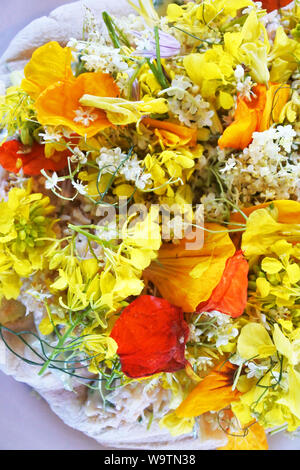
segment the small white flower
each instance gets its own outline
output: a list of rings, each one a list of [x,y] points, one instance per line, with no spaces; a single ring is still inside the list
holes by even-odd
[[[84,186],[83,183],[78,181],[72,180],[72,186],[76,189],[78,193],[82,195],[86,195],[87,193],[87,186]]]
[[[96,113],[93,113],[94,108],[90,108],[90,107],[84,109],[80,106],[78,110],[73,110],[76,115],[76,117],[72,121],[76,122],[83,124],[86,128],[87,127],[99,117]]]
[[[268,366],[264,366],[259,364],[257,364],[254,362],[249,362],[247,365],[247,370],[246,368],[247,374],[247,378],[252,378],[254,377],[258,379],[261,378],[268,369]]]
[[[136,187],[143,190],[151,181],[152,180],[151,175],[150,173],[145,173],[145,172],[141,174],[136,181]]]
[[[219,170],[221,172],[219,173],[224,173],[230,170],[235,167],[237,163],[235,159],[233,158],[229,158],[225,165],[225,167]]]
[[[43,142],[58,142],[61,140],[62,136],[60,132],[56,131],[55,130],[54,128],[49,126],[45,126],[44,131],[44,132],[39,133],[39,136],[42,138]]]
[[[61,189],[58,185],[58,182],[62,180],[60,179],[55,171],[53,172],[52,176],[50,176],[43,170],[41,170],[41,172],[46,179],[45,184],[45,188],[49,190],[57,189],[57,190],[61,191]]]
[[[48,293],[45,293],[39,290],[34,289],[30,289],[26,291],[26,293],[32,296],[38,300],[41,301],[43,301],[52,297],[52,294]]]
[[[238,82],[239,81],[240,81],[244,79],[244,69],[241,65],[237,65],[237,66],[234,72],[234,75]]]
[[[67,48],[68,47],[71,49],[76,50],[79,42],[78,40],[74,38],[70,38],[70,39],[67,44]]]
[[[73,150],[73,154],[70,159],[72,163],[73,162],[81,162],[79,163],[84,164],[87,162],[87,158],[85,154],[78,148],[80,147],[75,147]]]

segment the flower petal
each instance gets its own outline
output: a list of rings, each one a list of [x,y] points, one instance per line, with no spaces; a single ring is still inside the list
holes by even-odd
[[[252,140],[252,134],[257,130],[261,113],[264,108],[266,101],[266,87],[263,85],[258,85],[252,88],[255,95],[250,102],[245,98],[238,98],[237,107],[234,117],[234,121],[225,130],[218,142],[220,148],[228,148],[243,149],[247,147]]]
[[[257,423],[253,423],[255,424],[251,424],[247,427],[247,432],[245,436],[243,436],[228,434],[228,441],[226,445],[217,450],[268,450],[268,444],[265,431],[263,427]]]
[[[25,92],[26,92],[34,99],[49,86],[58,81],[63,81],[71,79],[73,76],[71,65],[72,53],[70,47],[62,48],[56,41],[52,41],[35,50],[30,61],[25,67],[24,71],[25,77],[21,85]]]
[[[109,74],[99,73],[85,73],[78,76],[75,80],[58,82],[46,89],[38,98],[35,105],[39,122],[44,125],[60,126],[58,125],[66,126],[80,135],[89,137],[93,136],[103,129],[112,126],[104,111],[96,109],[95,110],[83,109],[79,101],[84,94],[89,94],[97,96],[111,97],[115,97],[119,94],[119,90],[113,79]],[[88,117],[86,124],[76,121],[76,111],[80,113],[80,110],[85,111],[90,115],[90,120]]]
[[[184,146],[186,145],[195,146],[197,142],[197,129],[190,128],[180,125],[165,121],[162,121],[149,118],[144,118],[142,123],[151,129],[154,129],[156,135],[161,138],[164,144],[170,146],[176,145],[177,146]]]
[[[292,2],[290,1],[292,0],[262,0],[262,8],[268,10],[266,11],[270,12],[274,10],[282,8]]]
[[[269,88],[266,93],[266,102],[260,122],[257,131],[262,132],[270,128],[271,125],[279,122],[280,116],[281,111],[289,99],[291,91],[290,85],[286,84],[270,84]]]
[[[264,326],[258,323],[247,323],[242,329],[238,339],[237,346],[237,350],[239,354],[243,359],[248,360],[255,358],[265,358],[270,356],[276,352],[276,348],[273,343],[267,331]]]
[[[116,322],[111,333],[111,337],[118,343],[118,352],[122,366],[122,370],[127,376],[137,378],[151,375],[161,372],[172,372],[185,368],[186,360],[184,356],[185,346],[189,332],[188,324],[184,321],[182,310],[163,299],[147,295],[143,295],[134,300],[129,306],[124,309],[121,315]]]
[[[209,312],[215,310],[228,315],[234,318],[239,317],[243,312],[247,303],[248,274],[249,266],[241,251],[239,251],[232,257],[227,260],[225,268],[221,280],[212,293],[208,301],[200,303],[197,308],[197,312]]]
[[[17,174],[22,168],[25,175],[33,176],[35,175],[39,175],[42,169],[54,171],[59,171],[67,166],[67,158],[69,154],[69,151],[55,152],[50,158],[46,158],[44,151],[46,147],[35,142],[29,151],[17,140],[12,140],[4,143],[0,148],[0,163],[6,170]]]
[[[181,240],[177,245],[169,243],[163,244],[158,253],[158,259],[152,262],[149,268],[144,271],[144,278],[154,283],[164,298],[176,305],[182,307],[185,312],[194,312],[199,303],[209,299],[214,289],[221,280],[225,267],[227,259],[234,255],[235,249],[228,233],[224,233],[224,228],[216,224],[209,224],[205,227],[216,233],[209,233],[205,232],[204,239],[204,246],[201,242],[198,249],[188,249],[189,242],[185,239]]]
[[[192,391],[176,410],[176,414],[180,417],[195,417],[200,415],[209,411],[219,411],[238,399],[240,392],[236,390],[232,391],[233,379],[237,367],[229,362],[224,363],[226,364],[216,366]]]

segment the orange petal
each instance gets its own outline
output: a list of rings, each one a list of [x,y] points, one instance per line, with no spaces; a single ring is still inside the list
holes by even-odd
[[[237,367],[229,362],[224,363],[226,364],[216,366],[192,391],[176,410],[177,416],[181,418],[188,417],[195,417],[200,415],[209,411],[219,411],[238,399],[240,392],[236,390],[232,391],[233,379]]]
[[[271,125],[279,122],[280,113],[282,109],[289,99],[290,95],[290,85],[286,84],[271,84],[266,94],[266,103],[263,112],[262,117],[257,130],[260,132],[262,132],[270,128]]]
[[[62,48],[57,42],[53,41],[42,46],[35,50],[29,63],[26,65],[24,70],[25,78],[22,82],[21,87],[34,99],[49,86],[58,81],[70,80],[73,76],[71,65],[72,53],[70,47]]]
[[[191,146],[195,146],[197,142],[197,129],[190,128],[169,122],[165,121],[156,120],[149,118],[144,118],[142,122],[144,124],[152,129],[154,129],[156,134],[161,137],[165,145],[176,145],[183,146],[188,144]]]
[[[185,312],[193,312],[201,301],[205,301],[210,297],[213,290],[220,281],[224,271],[227,259],[234,254],[235,248],[228,234],[224,232],[224,228],[216,224],[208,224],[206,228],[221,233],[204,233],[204,245],[199,243],[199,249],[187,249],[187,244],[192,242],[184,239],[177,245],[169,243],[163,244],[158,253],[158,259],[152,262],[149,268],[144,271],[144,278],[152,282],[158,289],[162,297],[177,306],[182,307]]]
[[[239,149],[243,149],[247,147],[251,142],[253,133],[256,129],[258,120],[256,111],[249,109],[244,101],[240,101],[238,105],[237,112],[238,117],[227,127],[218,141],[218,144],[221,149],[228,148]]]
[[[268,444],[265,431],[263,427],[256,422],[248,427],[246,435],[244,437],[240,436],[228,435],[228,442],[225,446],[218,449],[219,450],[268,450]]]
[[[253,87],[253,91],[254,95],[250,102],[245,98],[238,98],[237,106],[234,117],[234,121],[225,130],[218,142],[221,149],[225,148],[244,149],[251,143],[253,132],[257,131],[261,115],[266,103],[266,86],[260,84]]]
[[[30,176],[39,175],[42,169],[46,170],[59,171],[67,166],[67,158],[71,153],[68,151],[63,151],[59,152],[55,151],[51,158],[46,158],[44,151],[46,147],[35,142],[31,148],[27,148],[22,145],[23,144],[16,139],[5,142],[0,148],[0,163],[6,170],[17,174],[22,168],[24,173],[24,174]]]
[[[234,318],[239,317],[243,312],[246,306],[247,302],[248,276],[248,272],[249,268],[247,260],[243,256],[242,252],[238,251],[235,255],[227,260],[225,269],[220,282],[216,287],[208,301],[199,303],[201,304],[197,308],[197,312],[209,312],[215,310],[228,315]]]
[[[113,126],[107,118],[105,112],[97,109],[90,110],[84,107],[79,103],[79,99],[85,94],[107,97],[118,97],[119,90],[111,75],[100,73],[85,73],[80,75],[74,80],[62,82],[58,82],[46,89],[38,98],[35,104],[37,112],[38,121],[44,125],[65,126],[82,136],[92,137],[102,129]],[[81,110],[89,112],[91,119],[86,126],[81,122],[75,122],[76,112]]]
[[[292,2],[290,1],[292,0],[262,0],[262,8],[268,10],[266,11],[270,12],[277,9],[282,8]]]

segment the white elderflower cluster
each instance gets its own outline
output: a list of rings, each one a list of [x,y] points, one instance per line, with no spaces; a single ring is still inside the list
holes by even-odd
[[[188,357],[189,362],[193,369],[193,370],[197,370],[198,372],[203,371],[205,372],[211,369],[214,365],[213,358],[208,356],[200,356],[196,358],[190,357]]]
[[[90,42],[83,41],[79,41],[75,39],[71,39],[68,44],[71,49],[80,54],[80,59],[84,64],[85,68],[89,71],[94,72],[100,72],[114,74],[121,72],[125,72],[129,70],[129,68],[124,56],[121,52],[121,49],[115,48],[113,46],[106,43],[104,38],[100,38],[99,40]]]
[[[235,68],[234,74],[236,81],[236,88],[241,98],[245,98],[249,101],[252,101],[251,100],[254,95],[255,94],[251,91],[255,83],[253,83],[251,78],[249,75],[245,77],[245,73],[244,69],[241,65],[237,65],[236,70]]]
[[[228,189],[229,193],[234,194],[238,193],[240,198],[240,203],[253,203],[267,200],[296,198],[299,199],[300,195],[300,158],[298,149],[298,145],[294,142],[297,134],[291,125],[279,126],[270,128],[266,131],[253,133],[253,140],[249,147],[244,150],[242,154],[236,155],[232,154],[220,171],[220,175]]]
[[[232,318],[228,315],[215,311],[201,313],[196,322],[197,323],[190,326],[190,332],[189,341],[196,343],[208,344],[214,344],[216,348],[227,345],[230,341],[232,339],[238,336],[238,329],[233,326]]]
[[[222,219],[227,216],[226,215],[228,211],[226,204],[221,201],[220,200],[219,196],[214,192],[213,191],[209,191],[209,192],[201,197],[200,201],[204,206],[204,212],[206,217],[209,218]]]
[[[118,147],[114,149],[109,149],[104,147],[100,150],[100,154],[97,158],[96,161],[103,174],[107,173],[114,174],[114,173],[119,176],[123,176],[127,181],[133,181],[138,189],[144,189],[151,181],[151,176],[149,173],[145,173],[141,165],[141,161],[139,161],[136,154],[131,155],[130,157],[125,153]]]
[[[181,75],[176,75],[172,81],[171,86],[161,92],[167,94],[167,98],[170,110],[179,120],[181,122],[188,127],[199,128],[208,127],[212,125],[212,118],[214,114],[214,111],[210,109],[209,103],[203,100],[202,96],[199,93],[199,87],[191,82],[188,77]]]

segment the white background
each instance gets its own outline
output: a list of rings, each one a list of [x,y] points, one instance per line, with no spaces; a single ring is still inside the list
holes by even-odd
[[[0,450],[14,450],[19,449],[49,450],[59,449],[73,450],[77,449],[81,450],[104,449],[93,440],[65,425],[49,408],[48,404],[36,396],[29,387],[16,381],[0,372]],[[65,3],[72,3],[67,0],[0,0],[0,57],[9,43],[9,42],[20,29],[37,17],[46,15],[53,9]],[[269,439],[271,450],[300,450],[300,439],[292,439],[276,435]]]

